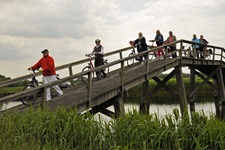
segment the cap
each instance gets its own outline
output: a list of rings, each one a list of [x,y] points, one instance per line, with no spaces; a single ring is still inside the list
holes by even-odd
[[[102,41],[100,39],[97,39],[96,38],[95,43]]]
[[[45,49],[40,52],[43,53],[49,52],[48,49]]]

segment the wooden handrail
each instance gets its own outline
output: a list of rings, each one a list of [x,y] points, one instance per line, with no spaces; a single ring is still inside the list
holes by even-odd
[[[30,76],[32,75],[28,74],[26,75],[12,79],[0,82],[0,88],[3,87],[13,84],[17,83],[23,80],[29,79],[32,77]],[[77,65],[82,64],[89,61],[89,58],[85,58],[87,59],[83,59],[75,62],[69,63],[59,66],[56,67],[56,71],[57,71],[69,68],[70,67],[76,66]],[[132,46],[128,47],[114,51],[110,52],[104,54],[104,56],[108,56],[116,54],[122,52],[126,51],[131,49],[133,47],[130,47]],[[40,76],[41,74],[42,73],[37,73],[36,76]],[[94,59],[93,57],[92,59]]]

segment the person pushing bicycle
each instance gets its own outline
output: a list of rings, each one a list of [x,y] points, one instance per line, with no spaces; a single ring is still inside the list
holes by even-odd
[[[49,57],[49,53],[48,49],[44,49],[44,50],[40,52],[43,53],[43,57],[34,65],[33,66],[28,68],[28,70],[39,70],[39,72],[42,72],[44,84],[45,84],[56,81],[57,80],[56,76],[56,72],[54,63],[54,59],[50,56]],[[57,85],[53,86],[53,87],[57,93],[59,95],[63,95],[63,91],[60,89],[58,85]],[[47,101],[51,99],[51,97],[50,88],[47,88]]]
[[[101,40],[100,39],[96,39],[95,41],[96,45],[93,49],[93,50],[90,54],[86,54],[86,56],[96,55],[95,56],[95,67],[96,67],[100,66],[104,64],[103,60],[105,59],[103,59],[104,53],[104,47],[100,44]],[[101,79],[100,78],[100,72],[98,71],[96,72],[97,80]],[[102,72],[104,79],[106,76],[106,72],[105,74],[104,70],[99,70]]]

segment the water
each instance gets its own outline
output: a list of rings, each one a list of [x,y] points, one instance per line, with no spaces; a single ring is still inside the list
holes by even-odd
[[[173,110],[174,109],[178,109],[180,112],[180,105],[178,104],[151,104],[150,107],[150,114],[157,114],[157,116],[162,117],[168,114],[172,114]],[[215,106],[214,102],[210,102],[206,103],[195,103],[195,108],[196,112],[200,112],[203,111],[206,116],[211,116],[209,115],[215,114]],[[139,104],[125,104],[125,113],[131,112],[135,111],[133,110],[139,111]],[[103,120],[107,122],[111,120],[111,118],[103,114],[99,113],[98,112],[95,116],[95,120],[99,120],[99,119]],[[111,106],[106,109],[108,109],[113,112],[114,112],[114,108],[115,107]],[[190,111],[190,107],[188,105],[188,111]]]
[[[151,104],[150,107],[150,114],[157,114],[157,116],[162,117],[166,115],[167,114],[172,114],[174,108],[180,110],[180,105],[178,104]],[[195,108],[196,112],[199,112],[203,110],[206,116],[210,116],[211,114],[215,114],[215,106],[214,102],[210,102],[206,103],[195,103]],[[139,104],[125,104],[125,113],[131,112],[135,111],[133,110],[139,111]],[[9,108],[21,104],[21,102],[11,102],[6,104],[4,103],[0,108],[0,110],[4,110]],[[104,121],[111,120],[111,118],[100,113],[97,113],[95,116],[95,118],[98,120],[100,116],[101,121],[102,120],[106,120]],[[115,107],[111,106],[106,109],[108,109],[113,112],[114,112],[114,108]],[[188,107],[188,112],[190,109],[188,105]]]
[[[0,105],[0,111],[8,109],[16,106],[22,104],[22,102],[18,101],[13,101],[15,102],[3,103],[1,107]]]

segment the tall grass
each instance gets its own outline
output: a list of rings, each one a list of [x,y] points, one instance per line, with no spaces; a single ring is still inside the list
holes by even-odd
[[[17,150],[21,149],[37,149],[47,150],[51,149],[62,150],[68,149],[81,150],[138,150],[161,149],[173,150],[208,149],[225,149],[225,124],[212,116],[209,118],[205,116],[203,112],[199,113],[194,113],[190,119],[188,116],[180,117],[179,112],[176,108],[171,115],[169,114],[162,118],[159,118],[156,114],[148,115],[141,115],[135,111],[108,122],[94,120],[92,115],[77,115],[74,110],[59,109],[56,113],[32,109],[20,114],[8,114],[6,113],[0,114],[0,149],[3,150],[13,149]]]

